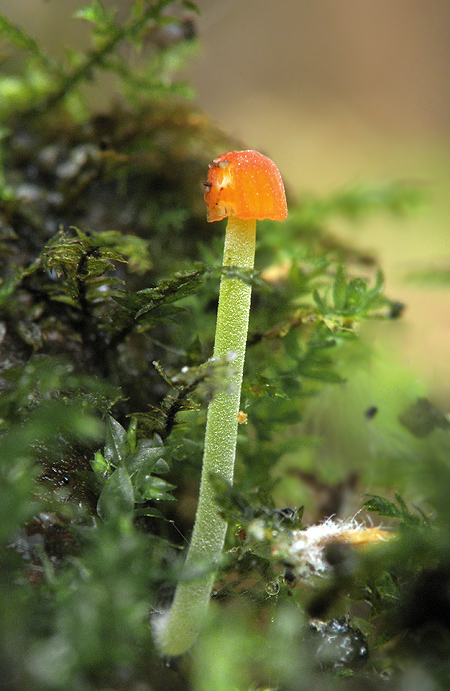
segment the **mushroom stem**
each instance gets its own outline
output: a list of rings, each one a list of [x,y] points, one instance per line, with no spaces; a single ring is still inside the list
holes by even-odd
[[[227,525],[219,514],[211,481],[211,474],[216,473],[229,482],[233,479],[241,388],[245,355],[251,297],[251,285],[242,280],[223,275],[221,279],[214,351],[214,358],[223,358],[232,353],[233,359],[229,379],[223,389],[215,395],[208,407],[202,472],[199,499],[193,532],[184,568],[184,581],[179,582],[170,612],[156,629],[158,642],[163,654],[173,656],[186,652],[194,642],[208,607],[216,569],[223,549]],[[223,265],[251,269],[254,265],[256,221],[229,216],[226,232]]]

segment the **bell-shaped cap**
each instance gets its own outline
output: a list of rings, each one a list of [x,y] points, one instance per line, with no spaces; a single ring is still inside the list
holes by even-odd
[[[243,219],[255,219],[259,220],[268,219],[281,221],[287,217],[287,207],[284,186],[278,169],[270,159],[256,151],[248,150],[246,151],[234,151],[226,153],[213,160],[209,167],[204,197],[207,205],[207,218],[209,222],[218,221],[226,217],[231,216]]]

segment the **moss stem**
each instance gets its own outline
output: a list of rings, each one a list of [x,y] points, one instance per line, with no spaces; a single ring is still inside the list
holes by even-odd
[[[230,278],[224,275],[221,279],[214,351],[214,358],[223,358],[232,353],[233,360],[229,380],[221,391],[215,395],[208,408],[203,463],[199,499],[193,533],[184,568],[184,581],[179,582],[170,612],[156,629],[158,642],[163,655],[179,655],[187,651],[194,642],[208,607],[216,569],[222,553],[227,525],[219,515],[210,478],[211,473],[217,473],[229,482],[233,479],[241,388],[245,355],[251,297],[251,285],[237,278]],[[256,221],[229,217],[226,233],[223,265],[251,269],[254,265]],[[195,577],[195,572],[203,575]]]

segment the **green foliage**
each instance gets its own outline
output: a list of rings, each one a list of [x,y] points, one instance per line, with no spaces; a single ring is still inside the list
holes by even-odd
[[[113,261],[123,261],[122,256],[113,250],[101,246],[76,229],[76,238],[69,238],[63,231],[56,235],[47,246],[42,254],[42,268],[50,273],[55,272],[58,277],[64,276],[64,282],[63,295],[53,295],[52,299],[70,300],[73,304],[87,300],[94,300],[99,297],[95,290],[99,286],[103,287],[112,282],[116,283],[117,279],[109,279],[104,275],[115,267]]]
[[[402,215],[418,208],[423,204],[424,194],[422,190],[404,182],[395,181],[387,183],[361,186],[341,190],[325,198],[318,198],[311,196],[305,196],[302,206],[297,212],[296,220],[307,226],[318,228],[332,217],[340,216],[353,222],[361,220],[377,212],[387,212],[397,215]]]
[[[254,520],[262,519],[266,530],[269,531],[287,526],[291,529],[301,528],[303,509],[277,509],[270,494],[270,488],[261,486],[255,491],[250,494],[241,492],[234,486],[230,485],[219,476],[214,473],[213,480],[216,497],[224,518],[240,527],[249,527]]]
[[[378,270],[374,287],[369,289],[366,282],[360,278],[356,278],[347,282],[343,267],[339,266],[336,272],[333,288],[333,306],[328,304],[326,298],[321,297],[315,290],[313,296],[320,313],[324,315],[331,314],[335,314],[347,318],[360,318],[376,312],[377,310],[391,303],[386,297],[382,295],[383,285],[383,276],[381,271]]]
[[[167,593],[181,573],[177,555],[191,529],[202,453],[206,404],[222,387],[229,361],[211,361],[222,248],[220,224],[206,225],[200,190],[210,158],[237,145],[184,100],[191,92],[175,76],[195,46],[194,3],[132,1],[123,20],[110,4],[95,0],[77,10],[74,20],[90,24],[92,47],[85,53],[68,48],[64,61],[54,61],[35,40],[1,14],[0,33],[11,49],[0,78],[1,156],[0,187],[0,570],[0,634],[2,675],[11,689],[168,689],[318,689],[375,688],[404,688],[401,670],[413,663],[426,673],[430,688],[448,688],[440,681],[448,677],[448,589],[450,567],[448,418],[403,378],[375,372],[386,380],[387,404],[379,403],[380,389],[364,390],[360,373],[373,367],[359,333],[365,321],[401,317],[402,305],[384,294],[383,274],[372,257],[336,240],[330,229],[334,221],[358,223],[380,211],[397,214],[416,208],[421,194],[399,182],[342,190],[326,197],[304,196],[282,227],[267,220],[258,229],[257,270],[249,274],[231,266],[226,273],[252,283],[253,299],[242,400],[243,424],[239,427],[236,484],[232,488],[216,479],[217,497],[231,527],[211,614],[192,656],[175,670],[167,668],[153,647],[149,615],[167,606]],[[369,488],[363,507],[397,537],[359,551],[340,546],[329,554],[334,566],[322,579],[296,581],[276,552],[278,541],[344,508],[350,494],[359,509]],[[341,622],[344,650],[357,629],[369,639],[370,663],[321,658],[330,621],[311,634],[310,616]],[[83,97],[84,86],[101,70],[114,75],[122,85],[123,100],[101,114],[90,114]],[[354,623],[340,621],[356,611],[360,616]],[[354,394],[353,402],[329,392]],[[305,504],[305,512],[282,507]]]
[[[1,115],[6,115],[19,109],[34,113],[41,113],[62,103],[74,113],[82,113],[79,90],[85,81],[91,79],[96,70],[114,72],[124,84],[131,100],[166,97],[173,94],[188,96],[191,92],[187,87],[173,81],[173,73],[181,67],[183,60],[180,55],[180,46],[175,52],[172,46],[160,47],[149,56],[141,71],[137,72],[124,63],[123,59],[116,54],[119,46],[124,43],[138,50],[142,49],[146,36],[151,32],[157,32],[167,26],[180,27],[180,43],[184,40],[180,19],[175,16],[168,16],[165,10],[176,4],[171,0],[161,0],[157,2],[134,2],[127,19],[122,23],[117,20],[115,10],[107,11],[100,0],[95,1],[75,12],[74,18],[90,22],[92,26],[92,49],[86,54],[72,50],[68,51],[66,62],[56,62],[45,53],[37,42],[4,16],[0,14],[0,33],[16,48],[30,54],[29,70],[24,76],[7,78],[0,82],[0,93],[2,97]],[[192,10],[194,6],[187,4],[186,8]]]
[[[141,439],[136,442],[132,427],[127,434],[122,426],[113,418],[109,418],[107,428],[104,453],[97,452],[92,463],[93,468],[102,485],[97,506],[98,514],[105,520],[132,520],[134,516],[141,515],[162,517],[161,511],[149,506],[139,506],[151,501],[174,500],[170,493],[174,486],[153,473],[164,474],[170,469],[163,458],[164,450],[161,439],[156,436],[153,441]]]
[[[420,508],[416,509],[416,513],[411,513],[401,495],[395,493],[396,504],[382,497],[374,495],[362,505],[369,511],[375,512],[382,516],[390,518],[395,518],[401,521],[400,525],[407,527],[416,527],[420,525],[426,527],[430,525],[430,520]]]
[[[0,32],[15,48],[29,53],[36,59],[45,65],[48,70],[56,70],[56,66],[52,59],[48,56],[46,54],[38,42],[18,27],[11,23],[4,15],[0,15]]]
[[[135,320],[157,308],[169,304],[185,297],[195,292],[202,281],[204,275],[204,271],[199,270],[192,272],[177,273],[172,278],[163,280],[154,288],[144,289],[134,294],[124,293],[115,295],[115,300],[124,307],[135,313]]]

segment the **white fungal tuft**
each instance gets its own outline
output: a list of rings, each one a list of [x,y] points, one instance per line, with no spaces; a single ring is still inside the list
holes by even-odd
[[[273,554],[283,560],[290,563],[298,576],[304,578],[314,574],[323,575],[332,571],[332,567],[326,558],[326,550],[332,544],[345,544],[353,546],[362,546],[381,542],[391,538],[392,534],[382,528],[369,528],[359,523],[355,518],[344,521],[331,518],[322,523],[308,527],[304,530],[297,530],[286,532],[280,532],[279,539],[275,540],[272,547]]]

